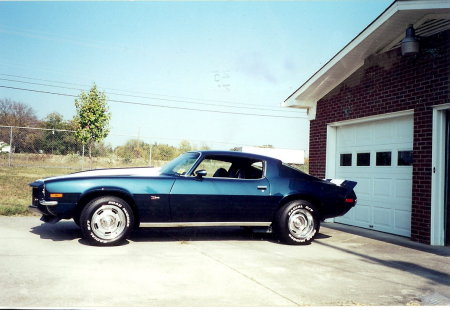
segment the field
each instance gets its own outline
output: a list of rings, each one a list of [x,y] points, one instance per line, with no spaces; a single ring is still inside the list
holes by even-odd
[[[31,202],[31,188],[27,185],[37,179],[45,177],[61,175],[73,172],[73,170],[58,168],[12,167],[0,167],[0,186],[2,197],[0,201],[0,215],[29,215],[28,207]]]
[[[25,162],[25,158],[21,158],[21,164],[29,164],[44,165],[40,167],[12,166],[0,166],[0,188],[2,196],[0,200],[0,215],[8,216],[17,215],[28,215],[33,214],[28,211],[28,207],[31,202],[31,189],[28,184],[38,179],[52,176],[65,175],[82,169],[73,166],[67,169],[67,163],[71,161],[56,156],[52,156],[44,161],[40,158],[28,158]],[[126,165],[120,162],[107,164],[107,159],[97,159],[91,167],[96,168],[104,167],[145,166],[145,162],[136,162]],[[63,168],[50,168],[47,166],[55,165],[55,162],[62,164]],[[155,166],[161,166],[166,162],[160,161],[156,161],[151,163]],[[209,176],[213,174],[217,167],[208,167]],[[308,171],[308,164],[297,167],[306,172]],[[18,164],[17,157],[15,164]]]
[[[39,154],[17,153],[10,155],[6,153],[2,153],[0,156],[0,166],[29,167],[55,167],[67,169],[72,169],[75,171],[100,168],[133,167],[142,167],[151,165],[156,166],[160,166],[166,163],[166,161],[158,160],[150,160],[137,156],[128,159],[124,159],[113,154],[101,157],[92,157],[92,160],[87,157],[83,157],[76,154],[62,155]]]
[[[106,157],[96,157],[91,160],[75,155],[22,154],[10,154],[0,154],[0,188],[2,196],[0,200],[0,215],[28,215],[33,214],[28,211],[28,206],[31,202],[31,190],[28,184],[38,179],[52,176],[56,176],[83,170],[101,168],[128,167],[141,167],[150,165],[148,161],[140,158],[133,158],[132,160],[126,161],[113,155]],[[151,164],[155,166],[160,166],[166,163],[163,161],[152,161]]]

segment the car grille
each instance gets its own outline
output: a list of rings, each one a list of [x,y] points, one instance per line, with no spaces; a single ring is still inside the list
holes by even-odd
[[[39,205],[39,200],[40,200],[44,198],[43,189],[43,185],[40,186],[32,188],[32,205],[37,206]]]

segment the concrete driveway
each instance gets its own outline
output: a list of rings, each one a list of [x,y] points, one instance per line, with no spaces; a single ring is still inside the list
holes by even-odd
[[[128,243],[122,246],[101,248],[86,245],[81,239],[81,232],[73,222],[65,221],[53,225],[41,223],[37,217],[0,217],[0,307],[16,308],[29,307],[85,307],[224,306],[320,306],[353,305],[450,305],[450,249],[417,244],[402,238],[336,224],[325,223],[318,238],[311,244],[304,246],[289,246],[277,243],[270,235],[252,233],[240,228],[220,228],[148,229],[135,232]]]

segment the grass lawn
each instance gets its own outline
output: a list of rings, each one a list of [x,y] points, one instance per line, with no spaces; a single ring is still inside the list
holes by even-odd
[[[31,189],[28,184],[38,179],[71,173],[77,171],[66,168],[50,168],[28,167],[14,167],[0,166],[0,188],[2,197],[0,200],[0,215],[8,216],[15,215],[30,215],[34,213],[28,211],[28,207],[31,202]],[[308,172],[308,164],[298,167],[304,171]]]
[[[58,168],[46,168],[24,167],[0,167],[0,186],[2,197],[0,200],[0,215],[4,215],[8,216],[13,215],[28,215],[33,214],[27,210],[31,202],[31,188],[27,185],[37,179],[47,177],[61,175],[73,172],[73,170]]]

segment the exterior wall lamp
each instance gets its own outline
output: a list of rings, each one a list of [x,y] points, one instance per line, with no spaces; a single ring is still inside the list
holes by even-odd
[[[402,56],[414,56],[418,54],[419,52],[419,43],[418,39],[415,35],[415,29],[414,29],[412,24],[410,24],[406,30],[406,34],[404,39],[401,42],[401,48]]]

